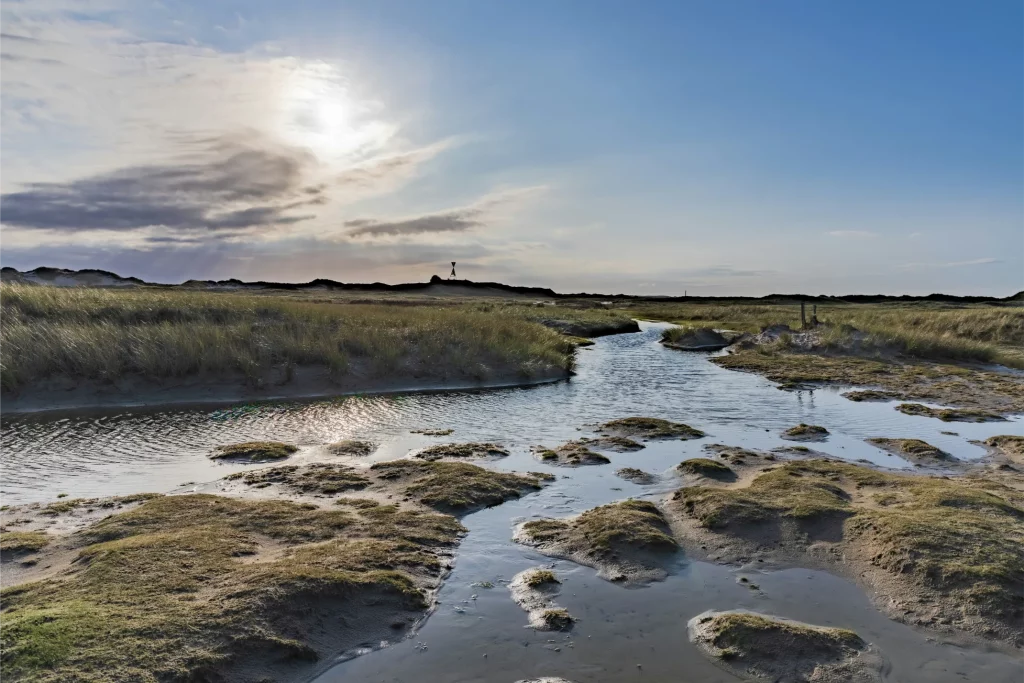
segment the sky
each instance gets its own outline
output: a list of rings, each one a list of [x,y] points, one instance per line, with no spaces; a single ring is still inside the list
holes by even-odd
[[[280,281],[412,282],[447,275],[454,260],[460,278],[604,293],[722,295],[885,293],[1008,295],[1024,288],[1024,4],[1017,0],[897,2],[729,1],[347,1],[1,0],[0,16],[0,264],[16,267],[100,268],[157,282],[232,278]]]

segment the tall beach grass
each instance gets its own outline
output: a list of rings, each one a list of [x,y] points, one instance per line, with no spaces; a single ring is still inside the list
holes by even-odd
[[[316,303],[266,296],[152,289],[124,290],[30,286],[5,284],[0,287],[0,384],[5,391],[20,389],[54,375],[104,381],[135,374],[148,379],[241,374],[256,380],[274,367],[321,366],[338,379],[352,375],[433,380],[461,377],[473,378],[550,376],[572,368],[573,347],[558,333],[511,313],[479,311],[470,306],[401,306]]]

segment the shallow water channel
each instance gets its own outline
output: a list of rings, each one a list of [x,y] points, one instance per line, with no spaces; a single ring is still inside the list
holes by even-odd
[[[672,351],[656,343],[662,325],[643,324],[641,333],[606,337],[581,352],[577,375],[568,381],[517,389],[355,397],[307,402],[41,414],[4,418],[1,433],[4,505],[53,500],[60,493],[88,497],[155,491],[217,490],[212,481],[247,467],[211,461],[207,456],[218,445],[263,438],[299,444],[292,464],[328,458],[322,445],[348,437],[381,442],[371,461],[393,459],[421,446],[452,441],[494,441],[509,447],[513,455],[486,465],[511,470],[550,471],[559,478],[540,492],[464,518],[469,533],[460,547],[453,571],[439,593],[439,606],[413,638],[333,666],[316,679],[321,683],[348,681],[510,681],[537,676],[563,676],[575,681],[732,681],[738,679],[712,664],[687,641],[686,621],[707,609],[747,608],[824,625],[851,628],[886,652],[890,681],[1020,681],[1022,665],[1009,654],[938,643],[933,635],[895,622],[876,611],[861,588],[829,574],[801,569],[769,572],[746,571],[683,558],[669,579],[640,588],[627,588],[598,579],[594,570],[543,556],[510,540],[513,523],[533,517],[566,516],[631,496],[657,499],[680,484],[668,473],[680,460],[701,455],[703,444],[716,443],[757,448],[791,445],[777,434],[800,422],[823,425],[833,434],[826,443],[808,445],[834,456],[905,469],[911,465],[863,442],[868,437],[919,437],[964,460],[983,456],[984,450],[968,441],[1001,433],[1024,434],[1024,423],[953,424],[897,413],[891,403],[854,403],[840,397],[838,389],[786,392],[758,376],[720,369],[703,355]],[[565,469],[541,464],[528,453],[532,444],[554,446],[587,433],[598,422],[631,415],[664,417],[707,431],[708,438],[686,442],[650,442],[639,453],[609,453],[612,465]],[[570,633],[538,633],[526,628],[526,613],[513,603],[503,582],[525,568],[553,564],[564,584],[557,601],[580,620]],[[624,465],[664,474],[659,484],[644,487],[619,479],[613,472]],[[428,437],[409,433],[422,428],[453,428],[451,437]],[[756,591],[737,581],[741,576],[760,587]]]

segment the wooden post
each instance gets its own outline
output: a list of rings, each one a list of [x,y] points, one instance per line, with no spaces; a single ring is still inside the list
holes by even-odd
[[[801,328],[804,329],[807,327],[805,313],[805,302],[801,301]]]
[[[812,307],[812,326],[816,327],[817,325],[818,327],[818,321],[816,313],[816,309],[817,307],[815,303]]]

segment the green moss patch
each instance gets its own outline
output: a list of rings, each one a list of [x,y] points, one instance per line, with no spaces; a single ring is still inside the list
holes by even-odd
[[[896,410],[907,415],[930,417],[939,419],[946,422],[982,422],[1005,421],[1004,417],[991,411],[976,409],[931,408],[922,404],[910,403],[906,403],[896,406]]]
[[[704,433],[687,425],[657,418],[643,417],[627,417],[606,422],[600,426],[599,431],[604,431],[624,436],[651,439],[694,439],[704,437]]]
[[[431,513],[390,513],[386,521],[343,510],[328,510],[282,501],[246,501],[207,495],[157,497],[128,512],[115,514],[71,537],[81,547],[76,563],[53,578],[5,590],[2,627],[4,674],[14,680],[53,681],[155,681],[239,678],[238,666],[279,673],[361,642],[338,624],[338,637],[326,639],[329,650],[320,650],[309,640],[312,624],[331,624],[339,612],[368,631],[384,630],[396,614],[420,613],[427,605],[419,583],[440,573],[435,551],[454,546],[463,529],[454,518]]]
[[[251,462],[259,462],[271,460],[278,460],[286,458],[298,450],[296,446],[280,442],[266,441],[252,441],[218,447],[210,457],[216,459],[230,459],[247,460]]]
[[[509,450],[492,443],[466,443],[452,444],[442,444],[429,447],[415,454],[415,458],[428,461],[435,461],[445,459],[468,459],[488,457],[503,457],[509,455]]]

